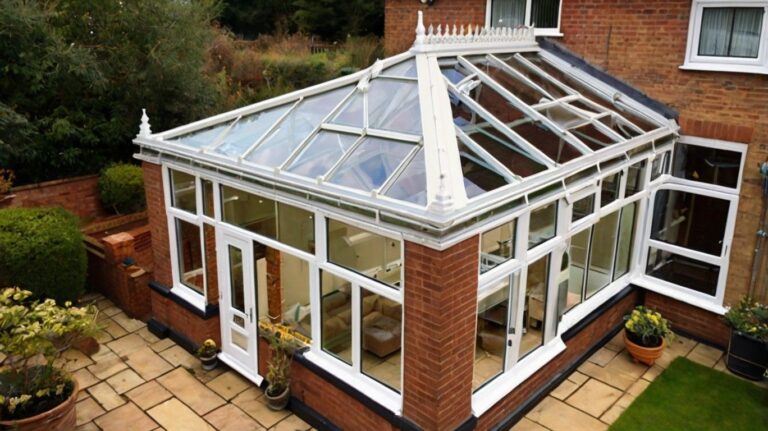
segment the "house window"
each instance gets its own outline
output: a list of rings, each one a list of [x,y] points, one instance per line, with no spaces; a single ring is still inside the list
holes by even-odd
[[[495,27],[515,27],[523,25],[534,26],[538,34],[559,35],[561,0],[489,0],[488,16],[490,26]]]
[[[202,294],[205,286],[204,279],[203,252],[202,253],[201,231],[200,227],[194,224],[178,219],[176,219],[177,254],[178,258],[179,278],[182,284],[200,294]]]
[[[766,48],[766,30],[768,15],[768,1],[763,0],[739,1],[695,0],[692,7],[689,29],[688,46],[685,63],[682,67],[686,69],[759,73],[768,74],[768,48]]]
[[[483,273],[513,258],[515,241],[516,225],[516,220],[513,220],[481,234],[481,241],[480,272]]]

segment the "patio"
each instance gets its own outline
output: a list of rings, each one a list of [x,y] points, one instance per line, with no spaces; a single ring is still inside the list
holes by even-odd
[[[77,407],[77,430],[125,430],[128,423],[133,431],[146,431],[158,429],[191,431],[200,430],[310,430],[309,425],[288,411],[275,412],[268,409],[263,399],[263,392],[256,386],[222,364],[210,373],[201,369],[199,360],[169,339],[161,340],[150,333],[145,323],[129,318],[109,300],[98,294],[89,294],[83,299],[88,303],[95,302],[100,311],[99,320],[105,327],[98,337],[101,344],[100,351],[90,357],[72,349],[64,353],[65,368],[76,377],[80,385]]]

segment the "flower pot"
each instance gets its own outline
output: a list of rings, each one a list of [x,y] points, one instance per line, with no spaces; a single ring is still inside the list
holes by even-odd
[[[25,431],[69,431],[75,429],[76,425],[76,404],[79,388],[78,381],[72,378],[73,384],[72,394],[63,402],[54,408],[50,410],[31,417],[16,420],[0,421],[0,429],[4,430]]]
[[[749,379],[758,381],[764,379],[768,365],[768,343],[755,338],[739,331],[731,330],[731,334],[726,361],[727,368],[734,373]]]
[[[267,404],[270,409],[276,411],[282,410],[286,408],[290,399],[290,387],[286,387],[283,392],[275,396],[270,396],[268,389],[265,393],[265,397],[267,400]]]
[[[623,333],[623,337],[627,350],[636,362],[642,363],[648,366],[652,366],[658,358],[662,356],[663,350],[666,345],[666,341],[662,337],[662,341],[661,345],[654,347],[645,347],[630,340],[627,334],[626,328]]]
[[[201,365],[202,363],[202,368],[207,371],[211,371],[212,370],[216,367],[218,363],[217,354],[213,354],[213,355],[205,357],[203,356],[200,357]]]

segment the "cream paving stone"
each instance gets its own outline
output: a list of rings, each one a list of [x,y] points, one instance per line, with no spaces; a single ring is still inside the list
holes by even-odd
[[[223,366],[219,366],[212,370],[208,371],[203,369],[199,359],[195,358],[196,362],[193,366],[187,369],[197,380],[204,384],[206,384],[213,380],[227,371],[227,368]]]
[[[159,353],[163,358],[175,367],[181,366],[187,368],[192,368],[201,361],[195,357],[180,346],[175,345]]]
[[[146,343],[143,338],[136,334],[129,334],[107,344],[107,345],[113,352],[122,358],[144,346]]]
[[[92,422],[88,422],[88,423],[82,425],[75,428],[76,431],[100,431],[98,427]]]
[[[548,429],[539,424],[534,422],[529,419],[525,417],[522,419],[509,430],[512,431],[546,431]]]
[[[650,382],[653,382],[658,375],[659,375],[665,370],[662,368],[657,364],[655,364],[655,365],[651,367],[642,375],[642,379],[644,379]]]
[[[155,343],[160,341],[160,338],[153,334],[149,331],[148,326],[147,328],[146,326],[135,332],[139,335],[150,344]]]
[[[564,400],[579,388],[579,385],[567,379],[566,379],[556,388],[549,394],[559,400]]]
[[[102,310],[100,310],[100,312],[107,316],[111,317],[121,312],[122,312],[122,310],[116,306],[110,306]]]
[[[126,369],[106,380],[118,394],[122,394],[146,382],[137,373],[130,369]]]
[[[568,404],[590,414],[594,417],[599,417],[611,407],[622,395],[621,391],[606,384],[594,379],[590,379],[583,385],[572,395],[565,400]]]
[[[159,426],[150,417],[138,408],[134,403],[129,402],[124,405],[98,418],[94,422],[104,431],[151,431]]]
[[[132,333],[137,331],[142,328],[146,327],[146,323],[139,320],[128,317],[125,313],[121,311],[121,312],[110,317],[127,331]]]
[[[642,379],[638,379],[626,392],[626,393],[634,397],[638,397],[651,383],[647,381]]]
[[[581,373],[598,380],[622,391],[628,389],[637,379],[631,375],[601,367],[591,362],[584,362],[578,369]]]
[[[111,300],[104,298],[97,300],[96,305],[99,311],[100,310],[101,311],[110,307],[114,307],[115,305]]]
[[[89,397],[81,401],[76,404],[76,409],[77,425],[82,425],[87,423],[100,416],[105,413],[105,410],[92,398]]]
[[[81,401],[89,397],[90,397],[90,395],[87,391],[83,390],[79,390],[78,393],[78,397],[77,395],[76,402],[77,402]]]
[[[95,377],[101,380],[103,380],[129,367],[115,353],[103,348],[103,353],[99,352],[98,357],[92,356],[95,363],[87,368]]]
[[[546,397],[543,401],[536,406],[528,415],[529,419],[553,431],[601,431],[607,429],[607,425],[587,414],[567,404],[552,397]]]
[[[157,379],[158,383],[162,385],[173,395],[190,407],[197,413],[202,415],[213,410],[226,402],[214,392],[193,377],[189,372],[182,368],[176,368],[175,370]]]
[[[100,380],[94,376],[91,372],[86,369],[81,369],[71,374],[77,380],[80,390],[82,391],[95,384],[99,382]]]
[[[171,398],[146,412],[165,429],[168,431],[201,431],[214,430],[214,428],[188,407],[175,398]]]
[[[231,402],[237,406],[254,419],[260,423],[264,427],[269,429],[291,413],[285,410],[279,411],[270,410],[265,403],[262,391],[255,387],[251,387],[234,398]]]
[[[230,400],[238,394],[242,392],[252,385],[251,383],[246,380],[234,371],[227,371],[212,380],[206,384],[209,388],[215,391],[218,395],[227,400]]]
[[[660,358],[656,360],[655,365],[658,365],[663,368],[667,368],[674,359],[680,356],[686,356],[694,349],[697,344],[696,342],[688,338],[680,336],[676,336],[673,340],[669,341]]]
[[[207,414],[204,418],[219,431],[260,431],[265,429],[261,425],[237,407],[231,404],[227,404]]]
[[[688,359],[692,361],[708,367],[714,367],[723,354],[722,350],[700,343],[687,355]]]
[[[170,338],[166,338],[158,341],[154,343],[150,346],[152,350],[159,353],[176,345]]]
[[[125,395],[138,406],[144,410],[148,409],[172,397],[172,395],[162,386],[154,380],[152,380],[129,391]]]
[[[567,377],[567,379],[579,385],[583,384],[589,377],[584,374],[583,374],[578,371],[574,371],[572,374]]]
[[[625,408],[615,405],[614,405],[600,417],[600,420],[609,425],[613,424],[614,421],[624,412]]]
[[[611,360],[605,367],[608,370],[614,372],[619,372],[631,376],[635,379],[640,378],[644,374],[648,367],[640,363],[636,363],[626,350],[624,350]]]
[[[121,396],[114,391],[110,385],[105,382],[102,382],[86,390],[105,410],[109,411],[122,405],[126,402]]]
[[[111,319],[105,320],[107,321],[100,322],[104,327],[104,331],[113,339],[120,338],[128,333],[124,328]]]
[[[72,373],[93,364],[93,361],[89,357],[78,350],[71,348],[62,353],[56,362],[56,367],[61,367],[68,372]]]
[[[626,393],[624,393],[614,405],[624,409],[628,408],[635,399],[635,397],[630,394]]]
[[[604,347],[594,353],[588,360],[589,361],[598,365],[604,367],[619,353]]]
[[[278,431],[307,431],[312,427],[296,415],[291,414],[291,415],[287,417],[271,428],[271,430]]]
[[[171,370],[173,367],[161,357],[148,347],[144,346],[129,354],[126,363],[129,367],[136,371],[144,380],[151,380]]]
[[[115,339],[108,333],[108,332],[103,329],[102,329],[98,331],[94,337],[96,341],[103,345]]]
[[[615,352],[619,352],[624,349],[623,332],[621,331],[613,337],[604,347]]]

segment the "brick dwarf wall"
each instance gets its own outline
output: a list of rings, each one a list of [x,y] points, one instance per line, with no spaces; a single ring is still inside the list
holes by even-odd
[[[728,345],[730,330],[725,324],[721,316],[702,309],[650,291],[645,292],[645,305],[659,312],[671,321],[673,331],[677,331],[725,349]]]
[[[10,193],[15,197],[4,201],[0,201],[0,208],[7,207],[61,207],[75,214],[82,220],[89,220],[108,215],[103,209],[100,202],[97,184],[99,175],[88,175],[51,181],[40,183],[14,187]]]
[[[176,332],[183,335],[197,345],[200,345],[206,339],[210,338],[216,341],[217,345],[221,345],[220,328],[220,321],[218,315],[204,319],[168,297],[162,295],[156,291],[151,290],[151,303],[152,315],[154,319],[172,329]]]

